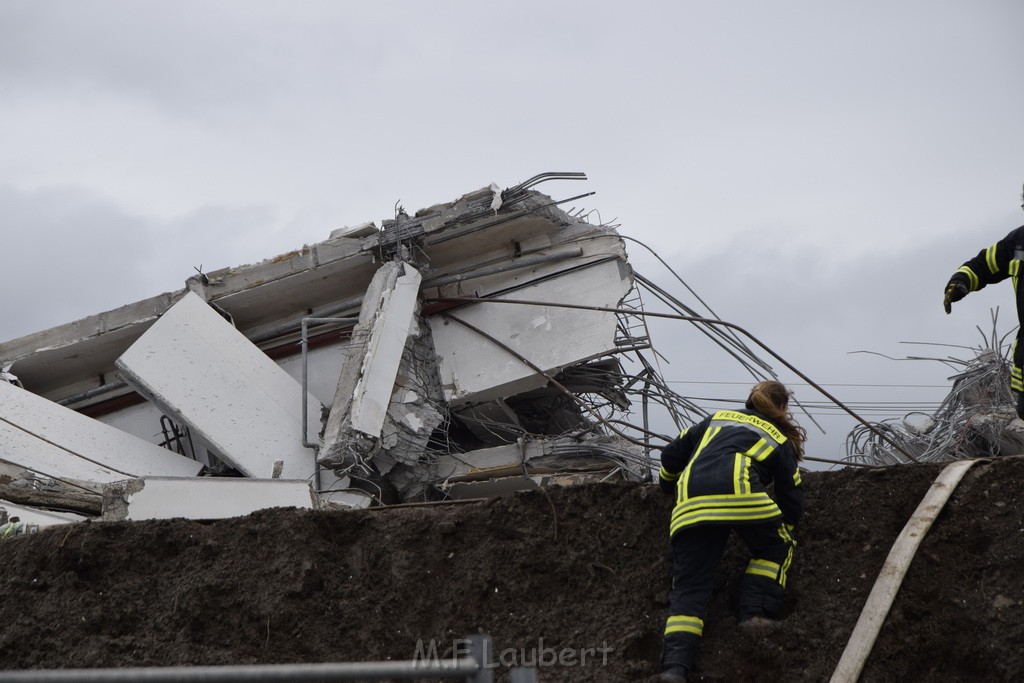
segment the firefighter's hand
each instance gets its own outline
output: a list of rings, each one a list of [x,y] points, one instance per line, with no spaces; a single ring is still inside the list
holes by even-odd
[[[947,315],[951,313],[952,303],[962,300],[968,293],[967,287],[961,283],[950,283],[945,290],[943,303],[944,309]]]

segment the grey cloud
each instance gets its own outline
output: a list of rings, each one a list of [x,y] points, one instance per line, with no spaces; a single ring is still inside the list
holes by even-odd
[[[169,220],[130,214],[100,195],[77,188],[50,188],[26,192],[0,185],[0,248],[3,254],[3,315],[0,319],[0,339],[12,339],[168,291],[179,290],[200,265],[207,271],[275,256],[267,239],[277,215],[265,207],[205,207]]]

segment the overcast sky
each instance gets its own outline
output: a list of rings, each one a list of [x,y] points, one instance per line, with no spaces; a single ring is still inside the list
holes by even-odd
[[[1016,325],[1009,284],[970,296],[947,318],[940,309],[943,284],[961,262],[1024,222],[1019,200],[1024,173],[1024,3],[1014,0],[660,2],[341,2],[281,1],[189,2],[0,0],[0,339],[10,339],[180,287],[196,271],[254,262],[327,237],[332,229],[391,217],[398,200],[411,212],[495,182],[505,188],[545,170],[585,171],[588,183],[549,183],[538,188],[557,197],[595,190],[583,204],[666,258],[723,318],[745,327],[816,381],[828,384],[943,384],[950,373],[937,363],[900,362],[852,352],[971,356],[966,350],[909,346],[900,341],[977,345],[998,305],[1003,333]],[[680,325],[658,325],[656,344],[671,361],[665,376],[677,382],[747,381],[726,357]],[[842,400],[902,401],[939,400],[944,388],[833,387]],[[653,259],[632,243],[628,246],[634,268],[685,295]],[[681,393],[714,398],[746,395],[742,385],[677,384]],[[837,457],[849,419],[809,445],[825,457]],[[799,399],[820,400],[809,387],[795,386]]]

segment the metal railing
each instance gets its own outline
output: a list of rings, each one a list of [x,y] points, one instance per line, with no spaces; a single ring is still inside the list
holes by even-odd
[[[252,665],[149,667],[95,669],[68,669],[0,671],[0,683],[121,683],[134,682],[157,683],[210,683],[308,681],[324,682],[362,680],[464,678],[466,683],[493,683],[495,665],[490,663],[491,641],[487,635],[473,635],[460,642],[466,644],[464,656],[405,661]],[[512,683],[537,683],[536,669],[532,667],[517,667],[510,670]]]

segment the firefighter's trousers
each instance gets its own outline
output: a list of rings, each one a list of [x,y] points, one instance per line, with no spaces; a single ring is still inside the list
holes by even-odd
[[[682,666],[692,670],[705,619],[717,569],[723,555],[731,531],[735,530],[746,544],[752,556],[741,581],[738,618],[740,622],[754,616],[781,617],[787,573],[792,563],[795,542],[781,521],[727,525],[698,525],[681,529],[673,535],[671,545],[673,582],[669,597],[669,617],[666,625],[661,667]]]

